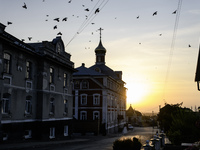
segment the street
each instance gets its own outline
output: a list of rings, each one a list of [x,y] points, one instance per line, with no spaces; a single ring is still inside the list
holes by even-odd
[[[113,142],[117,139],[131,138],[135,137],[139,139],[141,141],[142,145],[145,144],[146,140],[150,140],[151,139],[153,135],[155,135],[158,130],[157,128],[155,129],[154,129],[151,127],[134,127],[134,130],[132,131],[128,131],[128,133],[123,135],[121,134],[110,135],[102,136],[101,135],[97,136],[84,136],[82,137],[90,140],[88,140],[83,142],[75,143],[68,143],[55,145],[51,145],[39,148],[36,149],[41,150],[64,150],[68,149],[73,150],[110,150],[114,149],[112,147]]]

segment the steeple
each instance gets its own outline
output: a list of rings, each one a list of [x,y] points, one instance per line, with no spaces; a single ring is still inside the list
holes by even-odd
[[[101,28],[97,30],[100,30],[100,39],[98,47],[95,49],[96,57],[96,64],[105,64],[105,56],[106,50],[103,46],[101,40],[101,31],[104,29]]]

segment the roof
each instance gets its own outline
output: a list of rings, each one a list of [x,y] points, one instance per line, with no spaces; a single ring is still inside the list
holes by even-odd
[[[84,66],[86,65],[83,63],[82,66],[81,66],[77,68],[76,67],[77,72],[73,73],[73,76],[81,76],[79,75],[86,76],[102,76],[105,74],[100,73]]]
[[[120,79],[114,71],[110,68],[104,64],[96,64],[92,66],[88,69],[96,70],[97,68],[101,74],[102,73],[106,75],[110,76],[115,79],[120,80]]]

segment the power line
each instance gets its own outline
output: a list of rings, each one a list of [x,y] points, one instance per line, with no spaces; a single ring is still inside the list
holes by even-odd
[[[181,8],[182,2],[182,0],[179,0],[178,5],[177,11],[176,12],[176,16],[175,23],[174,27],[172,40],[171,47],[169,55],[168,65],[167,67],[167,71],[166,75],[164,88],[163,93],[163,100],[166,104],[165,98],[164,100],[165,96],[165,93],[168,80],[170,72],[171,65],[173,56],[174,49],[176,37],[178,26],[180,15]]]
[[[66,45],[66,47],[73,41],[75,37],[83,31],[93,20],[98,14],[99,13],[94,13],[95,7],[97,10],[97,8],[101,11],[105,6],[108,2],[110,0],[108,0],[104,3],[105,0],[102,1],[98,7],[96,6],[99,4],[100,0],[99,0],[95,5],[88,16],[81,25],[77,31],[71,39]]]

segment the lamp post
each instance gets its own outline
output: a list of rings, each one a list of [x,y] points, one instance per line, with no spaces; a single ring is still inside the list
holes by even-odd
[[[199,92],[200,90],[200,46],[199,48],[199,53],[197,62],[196,73],[195,80],[197,83],[197,88]]]

